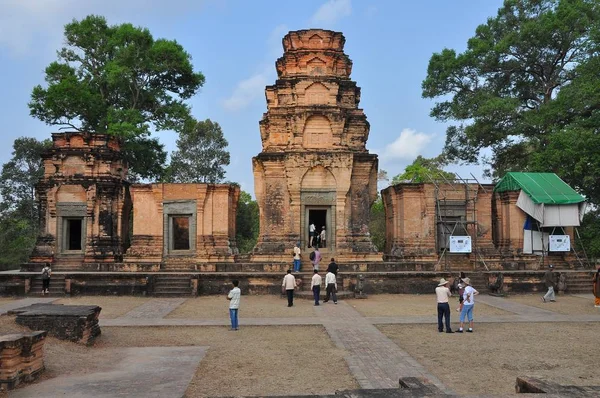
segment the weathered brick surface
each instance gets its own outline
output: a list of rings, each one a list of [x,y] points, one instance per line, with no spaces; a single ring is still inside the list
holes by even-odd
[[[127,167],[120,154],[120,144],[117,139],[101,134],[75,132],[77,133],[56,133],[52,135],[53,146],[43,154],[44,176],[36,186],[36,193],[41,215],[37,242],[30,258],[30,262],[37,263],[51,262],[56,264],[55,268],[77,268],[82,262],[113,262],[121,260],[124,239],[128,236],[129,224],[128,219],[131,206],[128,195],[126,179]],[[63,219],[69,217],[82,217],[82,250],[67,251]]]
[[[43,347],[47,333],[44,331],[36,331],[31,333],[19,333],[0,336],[0,391],[12,390],[22,382],[28,382],[37,378],[44,369],[43,352]]]
[[[101,334],[100,327],[98,323],[99,316],[101,309],[99,306],[89,306],[50,304],[34,304],[30,306],[16,309],[9,311],[9,314],[17,314],[16,321],[18,324],[26,326],[34,330],[46,330],[49,335],[65,340],[71,341],[87,345],[93,344],[95,338]]]
[[[352,63],[343,50],[345,40],[342,33],[316,29],[291,32],[283,38],[284,54],[277,62],[278,79],[275,84],[266,88],[267,110],[260,123],[262,152],[253,159],[256,198],[260,209],[260,233],[253,261],[265,261],[268,254],[278,255],[291,249],[296,241],[301,241],[305,248],[308,237],[308,208],[327,210],[328,247],[338,254],[349,254],[375,251],[368,234],[369,210],[376,197],[377,156],[369,153],[365,146],[369,132],[369,125],[363,112],[358,106],[360,99],[360,88],[349,79]]]

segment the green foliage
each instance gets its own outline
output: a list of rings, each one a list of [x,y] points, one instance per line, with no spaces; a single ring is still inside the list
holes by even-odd
[[[593,259],[600,260],[600,210],[589,212],[584,216],[582,224],[579,228],[580,240],[576,240],[579,251],[583,247],[589,259]]]
[[[432,180],[444,180],[453,181],[456,177],[454,173],[444,171],[443,168],[445,164],[443,157],[439,156],[435,158],[425,158],[419,155],[413,162],[412,164],[407,166],[402,174],[394,176],[392,180],[392,185],[404,182],[419,183],[429,182]]]
[[[190,121],[181,133],[177,142],[177,151],[173,152],[167,178],[172,182],[189,183],[199,182],[206,183],[217,183],[223,180],[225,173],[224,167],[230,164],[230,154],[226,149],[228,144],[218,123],[214,123],[208,119],[200,122]]]
[[[204,83],[204,76],[198,72],[194,72],[190,55],[175,41],[153,38],[149,30],[126,23],[109,27],[104,17],[91,15],[79,21],[75,20],[65,26],[65,47],[58,52],[58,60],[51,63],[45,70],[47,87],[37,86],[33,89],[29,106],[31,115],[50,125],[58,125],[81,131],[113,134],[126,140],[138,139],[132,147],[141,149],[144,154],[152,153],[151,158],[158,162],[164,155],[163,149],[151,140],[139,140],[149,136],[151,127],[155,130],[171,130],[180,131],[190,116],[190,107],[183,101],[193,96]],[[147,170],[147,162],[136,163],[145,156],[138,154],[129,159],[131,171],[143,177],[155,176],[162,164],[155,164]]]
[[[371,235],[371,239],[377,250],[382,251],[385,249],[386,239],[385,211],[382,198],[379,193],[376,200],[373,204],[370,210],[370,215],[369,230]]]
[[[240,253],[249,253],[253,249],[257,242],[259,231],[259,211],[257,202],[253,200],[249,193],[242,191],[239,198],[236,217],[236,242]]]
[[[28,256],[32,249],[36,239],[38,222],[38,212],[34,187],[43,174],[43,167],[41,157],[41,153],[51,145],[49,139],[41,142],[32,138],[22,137],[15,140],[13,144],[12,158],[2,166],[2,171],[0,175],[0,194],[2,198],[0,205],[0,254],[0,269],[15,268],[21,263],[27,260]]]
[[[564,133],[565,128],[579,117],[590,117],[590,111],[598,106],[597,85],[593,88],[588,80],[593,70],[597,74],[597,67],[585,67],[592,62],[596,63],[600,46],[600,4],[595,0],[506,0],[498,15],[476,29],[475,36],[468,41],[466,51],[459,54],[448,48],[430,58],[426,80],[422,84],[424,98],[442,98],[432,109],[431,115],[440,121],[457,121],[461,123],[448,127],[444,153],[450,161],[478,162],[480,149],[491,148],[493,155],[489,162],[495,176],[501,176],[507,171],[526,171],[549,166],[538,159],[549,145],[552,153],[558,146],[552,141]],[[576,185],[572,180],[565,178],[567,182]]]

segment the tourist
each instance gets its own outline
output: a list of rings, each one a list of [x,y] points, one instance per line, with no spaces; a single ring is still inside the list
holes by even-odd
[[[324,303],[329,301],[330,297],[334,300],[334,304],[337,304],[337,296],[336,294],[337,290],[337,286],[336,275],[332,272],[328,272],[326,275],[325,281],[326,289],[326,296],[324,300]]]
[[[314,222],[311,222],[309,226],[309,248],[313,246],[315,235],[316,228],[314,224]]]
[[[301,263],[301,255],[300,242],[297,242],[293,250],[294,255],[293,260],[293,264],[294,272],[297,273],[300,271]]]
[[[282,290],[286,291],[288,302],[288,307],[292,307],[293,305],[294,294],[294,290],[296,286],[296,281],[290,270],[287,270],[287,273],[283,279],[282,286]]]
[[[546,294],[542,297],[542,301],[545,302],[549,301],[553,302],[557,301],[555,299],[554,287],[556,283],[555,280],[555,276],[553,272],[554,266],[550,263],[549,268],[544,275],[544,282],[548,290]]]
[[[338,271],[339,267],[338,266],[336,263],[334,258],[331,258],[330,260],[330,264],[328,265],[327,272],[331,272],[335,274],[337,276]]]
[[[239,330],[238,317],[238,313],[240,301],[241,291],[238,286],[240,282],[237,280],[232,280],[233,288],[228,294],[227,298],[230,302],[229,306],[229,310],[231,323],[231,330]]]
[[[50,263],[47,262],[43,268],[41,272],[42,278],[42,285],[43,283],[42,290],[42,295],[49,294],[49,287],[50,279],[52,272],[50,267]]]
[[[450,312],[449,299],[451,295],[450,289],[448,287],[449,282],[442,278],[439,283],[435,290],[437,301],[438,327],[438,332],[443,332],[443,324],[442,319],[445,318],[446,333],[453,333],[450,326]]]
[[[313,254],[311,259],[313,264],[313,268],[316,270],[319,270],[319,265],[322,258],[318,246],[316,246],[314,252],[310,254]]]
[[[320,233],[320,240],[319,238],[320,243],[319,246],[322,247],[326,247],[326,229],[324,225]]]
[[[463,295],[463,307],[460,313],[460,325],[458,333],[463,333],[464,319],[467,318],[469,322],[469,327],[467,332],[472,333],[473,331],[473,310],[475,302],[474,296],[478,295],[480,293],[471,286],[470,278],[464,278],[462,283],[466,286]]]
[[[594,303],[596,308],[600,308],[600,266],[599,266],[597,271],[594,276],[593,283],[593,291],[595,298],[595,303]]]
[[[319,305],[320,295],[320,290],[322,282],[322,277],[318,274],[318,270],[316,269],[315,268],[311,283],[311,289],[313,292],[315,303],[314,305],[317,306]]]

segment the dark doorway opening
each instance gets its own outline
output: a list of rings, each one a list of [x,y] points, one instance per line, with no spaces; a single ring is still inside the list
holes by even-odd
[[[172,217],[172,228],[173,246],[173,250],[190,250],[190,226],[189,224],[190,218],[186,216],[181,216],[177,217]]]
[[[78,251],[82,251],[82,225],[83,219],[66,219],[66,241],[67,245],[66,250]]]
[[[310,242],[310,225],[314,224],[315,228],[315,235],[313,241],[313,246],[317,245],[320,247],[326,247],[322,244],[326,242],[321,241],[320,236],[322,229],[326,228],[327,222],[326,224],[327,216],[327,210],[314,210],[310,209],[309,212],[309,244]]]

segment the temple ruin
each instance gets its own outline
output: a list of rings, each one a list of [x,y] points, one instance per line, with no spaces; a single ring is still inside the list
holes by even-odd
[[[284,55],[276,61],[278,79],[275,84],[266,88],[267,111],[260,122],[262,152],[253,159],[255,182],[255,192],[260,211],[260,232],[254,258],[259,261],[289,251],[297,241],[306,249],[309,242],[309,225],[314,224],[318,233],[325,227],[327,236],[327,245],[323,250],[333,253],[341,260],[351,261],[357,258],[363,259],[381,260],[371,242],[368,228],[370,207],[377,197],[377,155],[369,153],[365,146],[369,133],[369,124],[363,111],[359,108],[360,88],[350,78],[352,62],[344,52],[345,37],[340,33],[326,30],[314,29],[290,32],[283,39]]]

